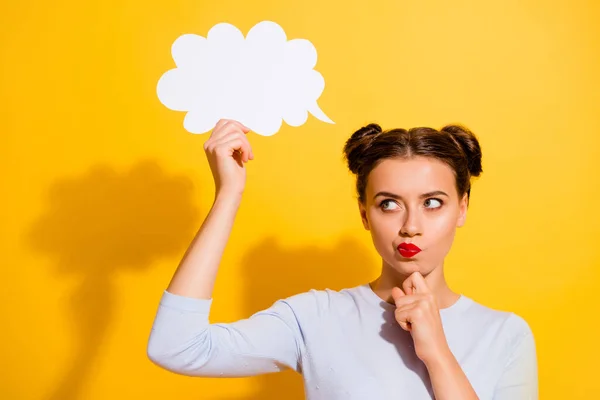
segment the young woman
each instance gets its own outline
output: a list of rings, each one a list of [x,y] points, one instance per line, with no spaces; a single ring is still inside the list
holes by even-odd
[[[424,128],[383,130],[375,123],[362,128],[351,136],[344,149],[349,168],[357,177],[358,206],[364,227],[371,232],[373,243],[382,260],[381,274],[375,281],[339,291],[314,290],[277,301],[269,308],[243,320],[225,324],[209,324],[209,316],[216,273],[245,187],[245,163],[254,158],[246,135],[248,128],[235,121],[223,120],[218,123],[204,146],[216,184],[216,194],[213,206],[162,296],[148,344],[148,356],[157,365],[179,374],[213,377],[239,377],[274,372],[290,367],[303,375],[307,399],[420,399],[455,400],[478,399],[513,400],[538,399],[536,348],[532,332],[526,321],[516,314],[488,308],[449,288],[444,277],[444,259],[451,247],[456,229],[465,223],[472,179],[482,173],[480,144],[472,133],[461,126],[447,126],[439,130]]]

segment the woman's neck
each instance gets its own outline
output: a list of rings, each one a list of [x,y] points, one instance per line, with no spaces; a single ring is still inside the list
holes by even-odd
[[[443,270],[443,264],[436,267],[427,275],[423,274],[426,282],[436,299],[440,309],[449,307],[455,303],[459,298],[460,294],[453,292],[448,286],[446,282]],[[383,264],[381,275],[374,281],[370,283],[371,289],[383,300],[392,304],[394,303],[391,293],[394,286],[403,289],[402,283],[410,276],[401,273],[384,263]]]

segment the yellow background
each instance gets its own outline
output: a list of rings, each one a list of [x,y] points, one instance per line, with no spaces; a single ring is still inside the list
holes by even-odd
[[[230,22],[244,33],[263,19],[279,23],[290,38],[308,38],[318,50],[317,68],[327,83],[318,105],[337,123],[331,126],[312,117],[302,128],[285,126],[272,138],[250,134],[256,158],[250,165],[247,191],[218,277],[212,321],[228,321],[245,317],[280,298],[312,288],[342,288],[375,278],[380,262],[359,220],[351,178],[340,157],[343,144],[352,131],[373,120],[387,128],[464,123],[479,135],[484,153],[484,174],[474,185],[468,223],[459,233],[445,269],[451,286],[481,303],[520,314],[529,322],[537,339],[541,399],[591,399],[597,394],[598,314],[600,283],[600,214],[598,210],[600,159],[600,3],[594,0],[520,1],[254,1],[58,1],[4,2],[0,7],[0,172],[1,176],[0,249],[2,257],[0,399],[301,399],[301,378],[291,373],[235,380],[201,379],[176,376],[153,365],[145,356],[147,338],[160,296],[189,241],[211,205],[214,184],[201,146],[208,136],[187,134],[182,125],[184,114],[167,109],[156,98],[156,81],[174,65],[169,49],[175,39],[186,32],[204,36],[215,23]]]

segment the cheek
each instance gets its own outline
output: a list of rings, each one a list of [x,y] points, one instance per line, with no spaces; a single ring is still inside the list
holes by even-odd
[[[374,214],[370,216],[371,226],[371,235],[377,249],[381,251],[389,248],[392,241],[398,234],[399,228],[399,221],[391,215]]]
[[[453,242],[456,230],[457,217],[454,212],[447,215],[439,216],[431,219],[427,227],[427,235],[429,238],[428,242],[430,243],[432,247],[442,253],[446,253]]]

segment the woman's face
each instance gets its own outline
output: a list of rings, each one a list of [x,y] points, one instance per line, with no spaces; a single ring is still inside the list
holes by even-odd
[[[467,207],[467,196],[458,197],[453,170],[446,164],[433,158],[413,157],[406,159],[386,159],[373,169],[369,175],[365,195],[365,204],[358,203],[365,228],[371,232],[374,245],[386,264],[402,274],[409,275],[417,270],[425,276],[442,264],[452,245],[456,229],[465,223]],[[398,250],[402,242],[416,245],[421,251],[416,254],[409,249]]]

